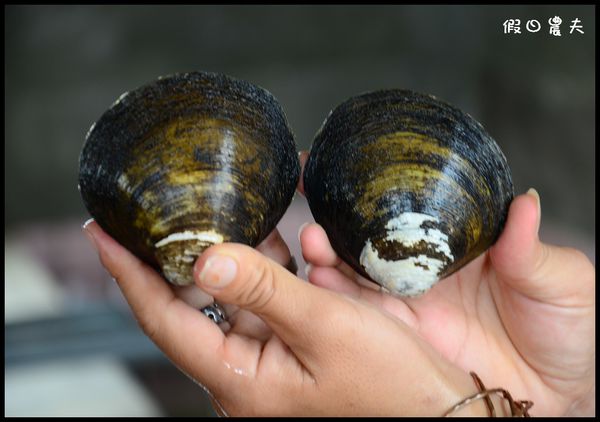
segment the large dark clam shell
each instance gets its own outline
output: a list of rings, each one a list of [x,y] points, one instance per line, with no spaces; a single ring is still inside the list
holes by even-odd
[[[335,251],[358,272],[393,293],[403,296],[415,296],[423,293],[439,280],[455,272],[489,248],[497,239],[504,225],[513,193],[511,174],[505,158],[498,145],[470,115],[434,97],[405,90],[382,90],[350,98],[332,111],[315,137],[304,173],[304,188],[311,211],[316,221],[323,226]]]
[[[215,73],[194,72],[164,77],[120,97],[91,128],[86,138],[79,160],[79,187],[85,206],[102,228],[128,249],[158,270],[173,284],[184,285],[192,283],[192,267],[196,258],[211,244],[230,241],[256,246],[273,230],[292,200],[299,175],[299,163],[294,138],[280,105],[269,92],[248,82]]]

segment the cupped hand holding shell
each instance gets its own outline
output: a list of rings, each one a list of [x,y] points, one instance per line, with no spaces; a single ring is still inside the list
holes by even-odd
[[[316,135],[304,170],[303,181],[304,191],[314,218],[325,230],[334,249],[355,271],[381,285],[386,291],[403,296],[418,296],[430,289],[437,281],[452,274],[485,251],[496,241],[504,225],[513,193],[511,175],[505,158],[499,147],[478,122],[466,113],[434,97],[405,90],[383,90],[356,96],[342,103],[331,112]]]
[[[518,195],[511,205],[505,228],[496,244],[483,254],[418,297],[399,297],[384,293],[371,281],[358,273],[338,256],[322,227],[314,223],[304,226],[300,236],[303,254],[308,264],[308,278],[311,284],[333,291],[360,302],[365,302],[399,319],[435,348],[442,357],[466,371],[476,371],[488,388],[501,387],[509,390],[514,397],[533,401],[532,415],[593,415],[595,405],[594,393],[595,379],[594,336],[595,322],[594,267],[582,253],[576,250],[541,243],[537,235],[540,223],[539,196],[532,190],[525,195]]]

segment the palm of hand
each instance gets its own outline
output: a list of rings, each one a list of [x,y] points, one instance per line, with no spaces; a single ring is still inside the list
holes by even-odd
[[[506,386],[516,399],[529,399],[536,404],[537,410],[542,409],[551,414],[563,414],[569,404],[560,402],[565,391],[558,392],[540,382],[533,390],[531,385],[540,380],[539,374],[547,368],[527,358],[533,354],[525,352],[540,346],[531,343],[530,331],[548,331],[547,320],[538,317],[539,308],[544,305],[521,296],[518,292],[504,288],[491,267],[489,258],[487,254],[479,258],[468,267],[451,276],[424,297],[404,301],[414,313],[417,323],[417,332],[445,358],[466,371],[473,370],[486,380],[493,380],[494,385],[487,385],[488,388]],[[503,319],[497,306],[504,303],[505,312],[514,314]],[[554,336],[545,337],[554,343]],[[526,325],[517,321],[529,321]]]
[[[312,233],[304,234],[304,242],[313,252],[306,257],[312,267],[309,278],[312,283],[350,295],[380,307],[405,322],[449,361],[466,371],[475,371],[488,384],[486,388],[502,387],[509,390],[515,399],[526,399],[534,402],[533,414],[564,414],[592,389],[590,361],[594,358],[593,333],[593,267],[576,251],[564,248],[554,248],[554,256],[559,255],[571,270],[547,262],[550,247],[545,245],[536,249],[537,229],[531,201],[525,195],[512,208],[504,235],[493,248],[453,275],[435,285],[427,294],[416,298],[395,298],[368,287],[364,280],[336,257],[322,229],[312,226]],[[573,282],[574,268],[579,268],[582,282]],[[534,262],[524,262],[535,256]],[[563,274],[569,276],[558,281]]]

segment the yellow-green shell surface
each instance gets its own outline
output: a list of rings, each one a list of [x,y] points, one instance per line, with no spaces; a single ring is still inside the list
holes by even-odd
[[[275,98],[265,90],[250,83],[219,74],[203,72],[194,72],[164,77],[122,96],[93,126],[86,137],[79,163],[79,188],[86,207],[103,229],[135,254],[158,270],[171,282],[178,285],[192,284],[192,265],[202,251],[213,244],[230,241],[256,246],[273,230],[291,202],[299,175],[299,166],[294,139],[282,110]]]
[[[425,292],[440,279],[452,274],[482,253],[494,243],[502,230],[513,195],[513,185],[506,159],[497,144],[471,116],[431,96],[404,90],[385,90],[365,94],[351,98],[332,111],[315,137],[304,173],[304,187],[311,211],[316,221],[324,227],[334,248],[340,256],[362,275],[380,284],[384,289],[401,296],[416,296]]]

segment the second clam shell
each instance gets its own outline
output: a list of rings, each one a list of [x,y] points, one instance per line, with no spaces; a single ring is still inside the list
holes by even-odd
[[[79,166],[79,187],[85,206],[101,227],[129,250],[161,272],[173,285],[193,284],[192,271],[194,261],[208,247],[216,243],[235,242],[256,246],[273,230],[292,200],[300,172],[295,142],[281,106],[269,92],[248,82],[217,73],[193,72],[164,77],[126,94],[113,104],[90,129],[81,152]]]
[[[513,193],[511,175],[504,155],[496,143],[470,115],[432,96],[405,90],[383,90],[360,95],[347,100],[332,111],[315,137],[304,172],[304,188],[309,205],[316,222],[323,226],[335,251],[360,274],[380,284],[383,289],[401,296],[417,296],[424,293],[439,280],[455,272],[482,253],[496,241],[504,225]]]

